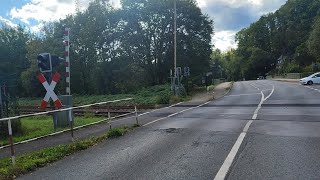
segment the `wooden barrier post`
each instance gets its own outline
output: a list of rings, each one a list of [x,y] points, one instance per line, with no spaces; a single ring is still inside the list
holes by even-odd
[[[14,145],[13,141],[12,132],[11,119],[8,120],[8,125],[9,139],[11,154],[12,161],[12,165],[15,166],[15,160],[14,149]]]
[[[135,104],[135,114],[136,124],[139,125],[138,118],[137,106]]]

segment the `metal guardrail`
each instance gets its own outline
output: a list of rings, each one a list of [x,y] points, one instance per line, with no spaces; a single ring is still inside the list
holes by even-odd
[[[57,112],[69,111],[69,115],[70,117],[72,116],[72,112],[71,110],[89,107],[92,106],[96,106],[101,105],[118,102],[125,101],[133,100],[133,98],[126,98],[124,99],[116,100],[103,102],[95,103],[74,107],[72,107],[60,109],[48,111],[36,113],[23,115],[10,117],[0,119],[0,122],[6,121],[9,123],[8,124],[9,144],[11,153],[11,157],[13,166],[15,166],[15,159],[14,146],[12,130],[11,120],[14,120],[22,118],[31,117],[36,116],[49,114]],[[72,141],[74,137],[73,134],[73,122],[71,122],[70,125],[70,129],[62,131],[59,133],[69,131],[71,132]],[[135,105],[135,111],[133,112],[128,113],[128,114],[132,114],[135,113],[136,119],[137,124],[138,122],[138,120],[137,109]],[[112,118],[111,117],[110,112],[108,112],[108,118],[107,120]],[[77,127],[77,129],[80,128],[85,127],[83,126],[79,127]],[[72,121],[73,117],[69,119]],[[105,121],[106,119],[105,119],[101,121]],[[89,124],[92,125],[93,123]],[[100,120],[99,124],[101,122]]]
[[[112,101],[108,101],[104,102],[96,103],[85,105],[74,107],[65,108],[61,109],[54,110],[42,112],[31,114],[29,114],[17,116],[5,118],[0,119],[0,121],[5,121],[12,120],[16,119],[29,117],[41,115],[45,115],[50,113],[59,112],[67,111],[77,109],[84,108],[92,106],[102,105],[105,104],[118,102],[125,101],[133,100],[133,98],[128,98],[124,99],[116,100]]]
[[[308,76],[314,73],[315,72],[305,72],[303,73],[292,73],[276,74],[271,76],[267,76],[270,78],[270,77],[274,78],[289,79],[300,79]]]
[[[110,112],[112,114],[116,114],[116,115],[120,114],[124,114],[130,112],[131,112],[135,109],[135,105],[121,106],[115,105],[117,106],[109,105],[102,105],[100,106],[91,106],[90,108],[80,109],[73,110],[73,114],[78,116],[82,116],[86,114],[87,113],[89,113],[95,116],[100,116],[98,117],[105,116],[105,118],[108,114],[106,113]],[[20,115],[36,113],[43,112],[47,110],[52,110],[52,107],[45,110],[39,109],[38,106],[19,106],[19,109]],[[147,110],[154,109],[157,107],[153,105],[139,105],[136,107],[140,110]]]

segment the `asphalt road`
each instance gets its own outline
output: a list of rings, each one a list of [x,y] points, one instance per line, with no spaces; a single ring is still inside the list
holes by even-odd
[[[183,113],[169,114],[164,118],[165,114],[153,114],[156,118],[143,126],[119,138],[108,140],[90,149],[80,152],[27,175],[20,177],[22,179],[107,179],[251,179],[320,179],[320,110],[320,86],[305,87],[295,83],[280,82],[263,80],[262,81],[236,82],[228,95],[223,98],[199,106],[181,104]]]

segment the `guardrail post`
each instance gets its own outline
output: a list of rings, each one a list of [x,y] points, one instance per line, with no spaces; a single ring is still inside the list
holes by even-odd
[[[67,112],[69,112],[68,115],[69,115],[70,123],[70,129],[71,133],[72,141],[74,141],[74,137],[73,126],[74,120],[73,122],[72,113],[72,109],[71,109]]]
[[[137,106],[135,104],[135,114],[136,124],[139,125],[138,118]]]
[[[15,166],[15,162],[14,147],[12,133],[11,119],[8,120],[8,125],[9,139],[10,147],[11,151],[12,165]]]
[[[112,129],[111,122],[111,118],[110,107],[108,104],[108,119],[109,125],[109,129]]]

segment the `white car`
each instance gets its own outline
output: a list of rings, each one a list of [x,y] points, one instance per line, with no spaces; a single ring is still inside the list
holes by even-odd
[[[320,72],[316,73],[315,73],[307,77],[300,79],[300,83],[304,85],[320,84]]]

